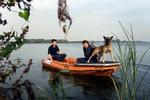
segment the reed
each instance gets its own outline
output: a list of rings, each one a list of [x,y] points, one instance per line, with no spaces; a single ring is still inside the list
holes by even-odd
[[[113,81],[115,89],[116,89],[117,95],[119,100],[136,100],[138,95],[137,96],[139,88],[141,85],[150,68],[142,75],[140,79],[136,77],[139,75],[138,69],[144,57],[148,50],[148,48],[141,57],[138,63],[139,64],[135,64],[137,63],[137,56],[136,45],[134,39],[134,34],[132,29],[132,25],[130,23],[130,32],[127,31],[124,27],[120,21],[118,22],[123,30],[123,34],[124,33],[127,40],[127,42],[126,43],[122,45],[123,44],[119,41],[117,41],[117,50],[115,50],[116,55],[118,59],[121,64],[121,67],[119,71],[120,80],[116,80],[116,79],[110,76]],[[121,85],[118,83],[121,82]],[[143,88],[143,93],[144,93],[144,89]],[[115,34],[114,35],[117,37]],[[118,38],[117,40],[119,40]],[[144,94],[143,95],[144,98]]]
[[[49,83],[51,87],[51,89],[52,97],[56,99],[57,100],[61,99],[60,98],[59,94],[60,95],[61,92],[62,96],[61,100],[66,100],[67,96],[65,89],[66,88],[70,87],[69,86],[65,86],[61,77],[60,76],[61,73],[67,73],[70,71],[68,70],[62,70],[56,73],[52,73],[54,74],[50,75]]]

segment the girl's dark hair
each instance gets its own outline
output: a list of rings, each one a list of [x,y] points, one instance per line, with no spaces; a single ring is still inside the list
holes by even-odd
[[[82,44],[87,43],[89,44],[90,43],[86,40],[84,40],[83,39]]]
[[[51,42],[52,44],[54,41],[58,41],[56,39],[52,39]]]

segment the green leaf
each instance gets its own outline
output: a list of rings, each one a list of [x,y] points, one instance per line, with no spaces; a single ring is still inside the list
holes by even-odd
[[[28,21],[30,14],[29,10],[27,9],[25,9],[21,12],[19,12],[19,16],[25,20]]]

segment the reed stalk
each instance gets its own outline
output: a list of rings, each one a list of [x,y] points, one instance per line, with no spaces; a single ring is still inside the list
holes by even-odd
[[[143,76],[142,75],[140,79],[141,80],[137,79],[138,74],[139,74],[138,70],[139,66],[141,63],[145,55],[149,49],[146,50],[140,59],[138,64],[136,64],[137,62],[137,57],[136,44],[134,39],[134,35],[131,23],[130,26],[130,32],[127,31],[124,27],[120,21],[119,22],[119,23],[127,40],[127,41],[123,46],[122,44],[119,40],[118,38],[117,41],[117,50],[115,50],[116,55],[118,59],[121,64],[121,67],[119,71],[120,79],[121,80],[116,80],[112,77],[110,76],[113,81],[115,89],[116,89],[117,95],[119,100],[136,100],[138,96],[137,97],[138,90],[140,87],[143,81],[149,70],[146,71]],[[121,85],[117,84],[120,83],[117,81],[121,81]],[[115,34],[114,35],[117,37]],[[144,89],[143,92],[144,94]]]

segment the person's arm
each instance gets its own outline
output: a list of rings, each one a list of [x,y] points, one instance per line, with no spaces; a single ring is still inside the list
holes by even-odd
[[[60,47],[56,46],[57,49],[57,53],[60,54],[62,53],[59,48]]]
[[[52,61],[53,61],[51,54],[48,54],[48,58]]]
[[[86,51],[84,47],[83,48],[83,52],[85,57],[86,57]]]
[[[59,49],[58,54],[63,54],[64,52],[60,50]]]
[[[85,52],[85,55],[84,53],[85,58],[89,59],[90,55],[91,57],[92,52],[92,48],[90,47],[88,47]]]
[[[49,58],[52,62],[53,60],[51,54],[51,47],[49,47],[48,50],[48,60]]]

